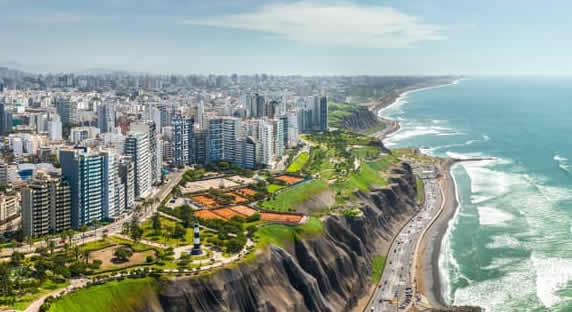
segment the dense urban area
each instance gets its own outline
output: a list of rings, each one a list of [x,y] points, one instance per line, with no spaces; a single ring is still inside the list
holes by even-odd
[[[387,125],[371,115],[370,108],[396,99],[400,91],[427,83],[429,78],[399,77],[317,77],[256,75],[158,76],[113,72],[102,74],[32,74],[0,68],[0,189],[0,308],[32,311],[106,311],[105,294],[112,286],[126,307],[134,304],[128,297],[149,287],[149,279],[200,275],[255,259],[258,251],[269,245],[284,246],[293,240],[318,235],[323,231],[323,215],[338,215],[352,218],[362,214],[355,192],[386,185],[392,175],[390,169],[405,159],[415,159],[413,152],[388,153],[375,133],[383,133]],[[386,256],[380,254],[374,258],[372,282],[379,282]],[[82,289],[91,291],[88,296],[82,294]],[[418,188],[424,188],[418,177]]]

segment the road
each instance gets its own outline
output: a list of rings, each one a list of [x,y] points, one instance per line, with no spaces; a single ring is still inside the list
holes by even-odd
[[[177,172],[173,172],[168,175],[167,182],[158,187],[149,198],[155,198],[159,200],[152,203],[152,204],[136,215],[139,221],[143,221],[153,215],[157,210],[161,204],[162,201],[170,194],[173,189],[180,182],[185,171],[183,168]],[[76,233],[71,240],[77,244],[82,244],[102,239],[104,235],[108,235],[121,232],[124,224],[130,222],[135,214],[135,211],[127,214],[122,218],[110,224],[93,229],[84,233]],[[46,241],[37,241],[31,245],[26,245],[15,248],[6,248],[0,251],[0,257],[8,257],[15,251],[27,254],[33,253],[38,247],[46,247]],[[52,239],[56,244],[56,248],[63,246],[64,242],[61,242],[61,238]]]
[[[156,198],[159,200],[154,202],[137,216],[141,222],[155,213],[163,200],[169,195],[174,187],[180,182],[185,171],[183,170],[175,173],[171,173],[167,182],[159,187],[150,198]],[[85,243],[103,238],[103,235],[116,234],[122,230],[123,224],[131,221],[134,213],[132,213],[127,215],[123,218],[111,224],[102,227],[89,233],[80,233],[73,236],[72,240],[81,243]],[[70,285],[64,289],[58,289],[35,300],[31,305],[26,308],[25,312],[37,312],[44,301],[49,296],[57,296],[62,295],[73,290],[73,289],[85,287],[88,280],[86,279],[72,279]],[[38,242],[31,247],[35,248],[45,244],[45,242]],[[153,242],[145,242],[152,245],[161,245]],[[240,254],[241,255],[246,254],[246,247]],[[26,250],[29,251],[30,246],[24,246],[29,249]],[[236,259],[231,259],[228,261],[235,260]]]
[[[433,218],[438,212],[441,206],[442,200],[438,179],[432,175],[424,175],[422,172],[417,174],[423,179],[425,192],[425,201],[422,208],[418,212],[402,229],[391,246],[386,262],[385,268],[382,277],[368,306],[366,311],[397,311],[406,309],[418,300],[414,284],[414,278],[415,253],[417,244],[425,228],[429,226]]]

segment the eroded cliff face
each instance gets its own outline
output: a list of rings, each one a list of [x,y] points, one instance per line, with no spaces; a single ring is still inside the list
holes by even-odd
[[[324,221],[324,231],[320,236],[295,241],[293,245],[286,249],[272,246],[258,256],[254,262],[243,264],[233,268],[223,269],[207,277],[193,278],[183,278],[163,282],[155,298],[144,298],[149,302],[142,311],[337,311],[347,311],[356,305],[359,298],[367,294],[370,286],[371,261],[373,256],[384,252],[393,236],[399,230],[397,225],[412,215],[418,207],[415,203],[416,193],[416,182],[410,166],[403,162],[398,168],[393,169],[390,186],[367,193],[361,192],[356,194],[362,202],[363,216],[357,217],[329,216]]]
[[[341,126],[346,129],[353,131],[361,132],[380,125],[380,121],[374,113],[365,107],[354,111],[349,115],[342,118],[340,122]]]

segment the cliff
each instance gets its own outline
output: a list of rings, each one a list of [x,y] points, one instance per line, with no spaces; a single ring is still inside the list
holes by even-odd
[[[373,128],[378,128],[383,126],[383,124],[373,112],[367,109],[367,107],[358,107],[350,112],[339,120],[339,127],[353,131],[360,132],[366,131]]]
[[[293,244],[285,249],[272,246],[260,254],[254,262],[242,264],[232,268],[223,269],[205,277],[193,278],[180,278],[173,280],[162,281],[156,296],[147,297],[140,311],[163,311],[167,312],[184,311],[348,311],[356,304],[358,299],[367,294],[370,286],[371,261],[373,256],[386,251],[388,243],[398,229],[398,224],[407,219],[417,208],[415,203],[416,187],[415,178],[409,165],[403,162],[399,168],[394,168],[390,186],[367,193],[360,192],[356,195],[361,199],[363,215],[359,217],[329,216],[324,221],[324,229],[322,234],[312,238],[295,240]]]

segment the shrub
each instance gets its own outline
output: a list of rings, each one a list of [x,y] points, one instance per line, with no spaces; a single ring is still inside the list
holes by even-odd
[[[123,261],[128,261],[128,260],[133,254],[132,250],[130,248],[120,247],[114,251],[114,255],[118,260]]]

